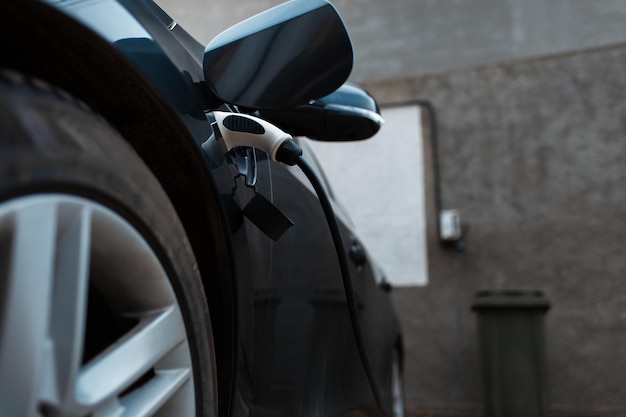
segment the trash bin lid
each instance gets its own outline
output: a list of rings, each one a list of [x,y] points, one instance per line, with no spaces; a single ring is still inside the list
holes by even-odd
[[[548,310],[550,307],[550,301],[544,295],[542,291],[536,290],[485,290],[477,292],[472,307],[473,310],[497,309],[531,309]]]

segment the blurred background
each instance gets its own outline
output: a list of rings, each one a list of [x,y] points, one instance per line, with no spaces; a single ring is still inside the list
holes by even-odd
[[[387,123],[376,137],[362,143],[311,143],[372,252],[395,287],[392,296],[404,328],[406,403],[408,416],[479,416],[484,412],[476,318],[471,309],[477,290],[540,289],[553,305],[545,317],[549,413],[554,416],[626,416],[626,230],[626,1],[622,0],[337,0],[333,2],[343,16],[355,46],[355,63],[351,80],[367,88],[378,100]],[[221,30],[281,2],[273,0],[156,0],[161,6],[204,45]],[[463,245],[441,243],[438,226],[440,210],[458,210],[463,228]]]

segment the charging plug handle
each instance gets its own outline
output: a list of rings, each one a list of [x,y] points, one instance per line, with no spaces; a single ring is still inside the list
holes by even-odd
[[[295,165],[298,159],[302,154],[302,150],[293,139],[292,136],[270,123],[257,117],[245,114],[216,111],[213,113],[223,140],[229,150],[235,147],[243,146],[256,148],[268,154],[272,160],[290,165]]]

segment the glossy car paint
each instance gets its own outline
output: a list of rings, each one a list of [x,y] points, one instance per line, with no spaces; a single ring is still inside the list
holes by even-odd
[[[212,119],[203,112],[219,104],[219,100],[207,93],[201,64],[203,48],[154,4],[148,1],[79,1],[51,2],[54,7],[92,29],[132,62],[179,116],[188,131],[197,159],[188,163],[201,163],[215,188],[212,192],[218,196],[234,272],[229,281],[234,299],[232,342],[217,346],[218,351],[229,346],[234,349],[234,363],[217,363],[221,378],[231,383],[220,385],[220,413],[236,416],[259,415],[292,415],[304,416],[378,414],[359,358],[350,325],[337,262],[319,203],[304,179],[296,170],[269,161],[266,155],[257,152],[257,180],[254,186],[247,185],[235,162],[241,155],[224,156],[226,148],[217,140],[210,140]],[[352,270],[368,350],[381,392],[388,403],[392,353],[400,334],[388,296],[377,286],[381,278],[367,257],[353,262]],[[241,209],[256,193],[261,194],[295,223],[276,243],[242,215]],[[359,243],[355,233],[345,226],[343,232],[347,252]],[[197,189],[198,198],[205,198],[208,189]],[[172,136],[172,141],[185,139]]]

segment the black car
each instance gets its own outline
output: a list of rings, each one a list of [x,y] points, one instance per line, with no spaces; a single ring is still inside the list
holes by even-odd
[[[257,16],[217,36],[206,50],[150,0],[54,0],[4,2],[0,41],[0,416],[379,416],[402,415],[402,338],[384,279],[341,210],[336,210],[338,229],[333,229],[323,195],[332,194],[310,152],[301,144],[309,171],[306,175],[254,141],[267,135],[267,121],[286,134],[308,136],[321,140],[352,140],[372,136],[380,123],[376,102],[360,88],[345,83],[352,66],[352,49],[342,21],[333,6],[323,0],[294,0]],[[243,142],[229,142],[233,133],[244,135]],[[307,177],[321,177],[321,183],[312,186]],[[292,139],[289,152],[301,152]]]

